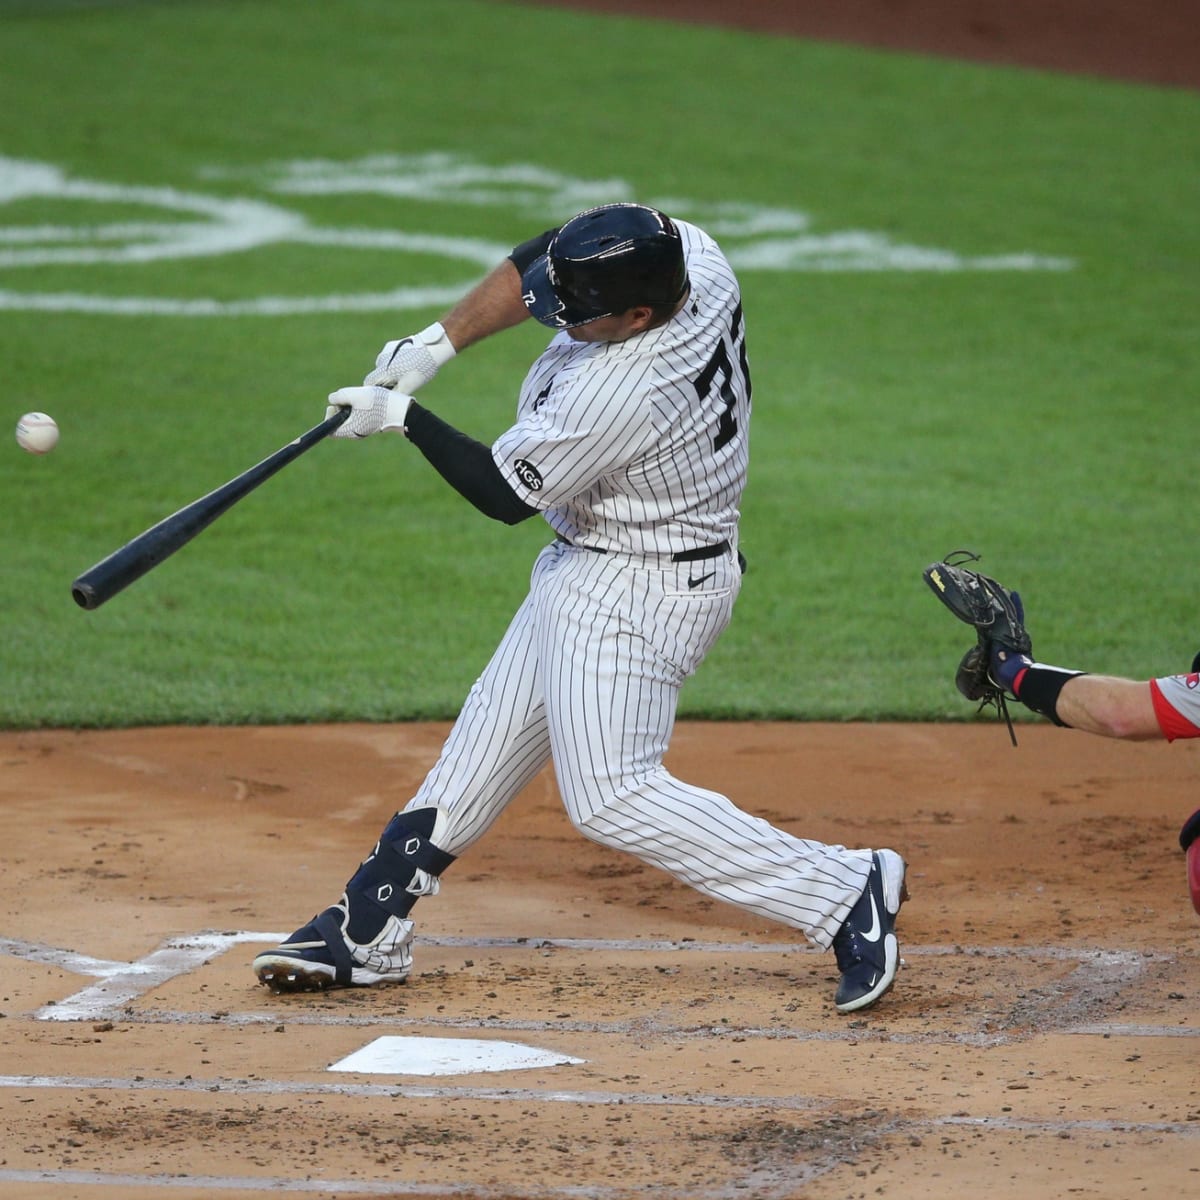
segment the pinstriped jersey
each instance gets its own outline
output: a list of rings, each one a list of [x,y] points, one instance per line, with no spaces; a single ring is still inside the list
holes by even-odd
[[[554,531],[578,546],[635,554],[673,553],[726,541],[736,545],[740,502],[746,480],[751,389],[739,287],[734,273],[714,240],[698,227],[678,221],[691,288],[683,308],[666,324],[616,343],[581,343],[560,331],[530,368],[520,391],[516,423],[495,441],[491,455],[505,478],[524,502],[541,510]]]

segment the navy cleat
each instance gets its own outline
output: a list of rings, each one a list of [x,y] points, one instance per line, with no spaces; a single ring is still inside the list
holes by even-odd
[[[835,998],[836,1010],[844,1013],[855,1012],[872,1006],[889,991],[893,984],[899,963],[899,947],[893,928],[901,905],[908,896],[905,884],[906,862],[894,851],[885,849],[873,852],[871,869],[865,888],[833,940],[833,947],[842,977]]]
[[[339,986],[367,986],[382,983],[403,983],[412,969],[412,921],[391,916],[378,935],[368,944],[354,943],[347,935],[347,909],[340,904],[329,907],[275,948],[257,955],[252,964],[258,980],[275,992],[297,992],[320,991]]]

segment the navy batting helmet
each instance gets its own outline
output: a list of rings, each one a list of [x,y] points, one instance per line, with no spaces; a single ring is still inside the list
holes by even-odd
[[[524,303],[538,322],[555,329],[569,328],[640,306],[658,307],[677,304],[686,293],[689,285],[680,233],[671,219],[654,208],[632,203],[615,203],[584,211],[567,221],[551,239],[547,251],[526,269],[522,278]]]

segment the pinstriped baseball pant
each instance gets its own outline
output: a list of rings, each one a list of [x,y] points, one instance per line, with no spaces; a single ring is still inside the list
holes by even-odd
[[[827,948],[864,886],[871,866],[870,853],[797,838],[739,809],[725,797],[674,778],[662,764],[674,724],[678,693],[728,623],[742,578],[732,554],[688,564],[596,553],[557,542],[546,547],[534,562],[530,590],[489,663],[472,688],[437,761],[407,808],[437,805],[449,815],[447,829],[439,835],[439,847],[456,856],[481,836],[509,803],[551,759],[569,819],[587,838],[634,855],[707,895],[801,930],[817,945]]]

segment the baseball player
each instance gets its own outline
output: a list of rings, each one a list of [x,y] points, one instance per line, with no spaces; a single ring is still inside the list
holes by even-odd
[[[800,930],[819,947],[834,948],[841,975],[834,1003],[844,1013],[872,1006],[891,988],[900,959],[894,925],[905,894],[905,861],[894,850],[858,850],[797,838],[736,807],[724,796],[675,778],[663,766],[680,690],[729,622],[745,568],[738,547],[739,506],[747,473],[751,386],[743,309],[736,277],[715,241],[699,228],[644,205],[621,203],[590,209],[520,245],[437,323],[385,346],[363,385],[334,392],[329,407],[352,409],[335,437],[363,438],[386,430],[404,434],[456,490],[485,514],[510,525],[540,514],[555,535],[533,564],[529,591],[486,668],[472,687],[434,767],[347,883],[343,896],[278,946],[253,960],[257,977],[275,990],[296,991],[404,980],[412,969],[413,903],[438,891],[441,876],[551,760],[565,810],[583,836],[635,855],[705,894]],[[532,316],[555,333],[521,384],[515,423],[489,446],[460,433],[411,397],[458,352]]]
[[[1024,624],[1024,607],[1019,594],[964,566],[964,562],[977,556],[968,555],[932,565],[924,574],[933,591],[959,618],[976,627],[978,642],[965,654],[956,674],[956,686],[969,699],[991,702],[1009,695],[1058,726],[1073,728],[1095,735],[1126,740],[1174,740],[1200,737],[1200,653],[1195,656],[1189,672],[1140,681],[1061,668],[1036,661],[1032,655],[1032,643]],[[1186,856],[1188,885],[1194,908],[1200,914],[1200,813],[1199,809],[1184,823],[1179,840]]]
[[[1008,653],[998,646],[991,659],[991,678],[1025,705],[1060,726],[1079,729],[1097,735],[1128,740],[1181,739],[1200,737],[1200,653],[1194,658],[1189,672],[1139,681],[1111,676],[1090,674],[1039,663],[1027,654]],[[1186,822],[1180,834],[1180,844],[1185,853],[1188,885],[1194,909],[1200,914],[1200,808]]]

